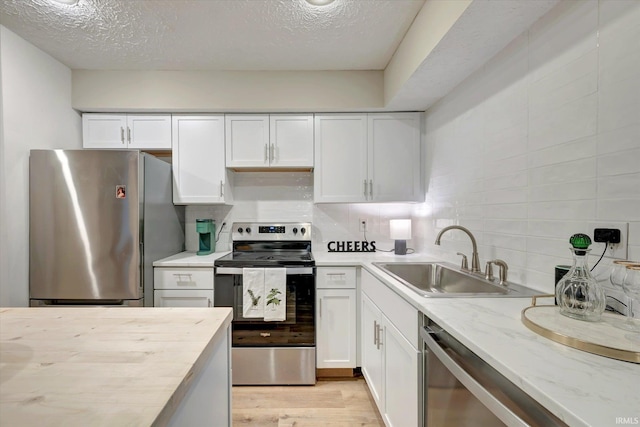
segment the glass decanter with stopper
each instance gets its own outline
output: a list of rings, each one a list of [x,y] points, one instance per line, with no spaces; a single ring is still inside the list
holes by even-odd
[[[606,299],[604,290],[592,275],[587,264],[587,255],[590,250],[591,239],[586,234],[575,234],[570,238],[571,248],[573,256],[573,265],[566,275],[559,281],[556,287],[556,298],[560,309],[560,313],[566,316],[580,320],[591,321],[598,321],[605,309]]]

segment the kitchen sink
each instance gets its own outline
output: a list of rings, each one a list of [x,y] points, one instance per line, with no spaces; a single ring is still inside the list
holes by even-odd
[[[409,289],[425,297],[523,297],[536,295],[541,293],[519,285],[509,283],[505,286],[486,280],[483,276],[462,270],[446,263],[433,263],[429,262],[419,263],[392,262],[388,263],[374,262],[373,264],[386,273],[392,276]]]

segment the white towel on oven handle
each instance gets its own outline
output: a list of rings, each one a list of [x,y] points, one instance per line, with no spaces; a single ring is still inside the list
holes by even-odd
[[[286,307],[287,303],[286,286],[286,268],[266,268],[264,275],[264,290],[265,294],[264,317],[264,321],[286,321]]]
[[[243,318],[261,318],[264,316],[265,298],[264,294],[265,286],[265,268],[243,268]]]

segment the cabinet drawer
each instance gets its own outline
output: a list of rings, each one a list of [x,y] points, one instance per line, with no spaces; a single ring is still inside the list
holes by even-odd
[[[201,290],[158,290],[154,291],[154,307],[213,307],[213,303],[214,293],[213,289],[205,290],[199,289]]]
[[[213,268],[168,268],[156,267],[154,270],[154,289],[213,289],[214,281],[214,277]]]
[[[317,267],[316,286],[319,289],[356,289],[356,267]]]

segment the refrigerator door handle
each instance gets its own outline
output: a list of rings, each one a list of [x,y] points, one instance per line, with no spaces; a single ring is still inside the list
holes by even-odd
[[[144,257],[144,244],[142,240],[141,240],[139,244],[139,259],[140,281],[139,281],[141,293],[142,295],[144,291],[144,261],[143,263]]]
[[[224,183],[221,179],[220,184],[220,196],[221,198],[224,197]]]

